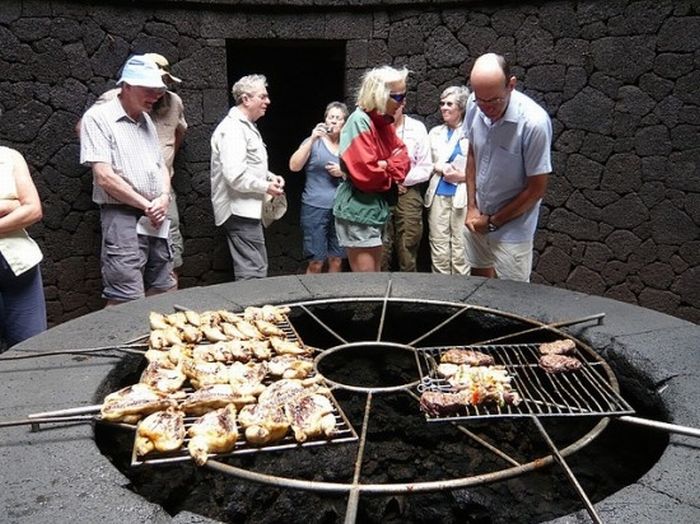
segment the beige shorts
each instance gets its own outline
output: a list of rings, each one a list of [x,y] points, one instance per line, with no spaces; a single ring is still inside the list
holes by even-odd
[[[472,268],[494,268],[498,277],[503,279],[529,282],[532,268],[532,260],[533,242],[509,243],[493,240],[490,234],[473,233],[466,228],[464,228],[466,258]]]

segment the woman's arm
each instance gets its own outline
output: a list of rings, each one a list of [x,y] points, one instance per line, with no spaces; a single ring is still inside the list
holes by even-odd
[[[13,175],[17,191],[19,205],[16,208],[0,218],[0,234],[6,234],[21,230],[41,220],[43,214],[41,204],[38,193],[31,178],[28,167],[24,159],[20,153],[12,150],[11,155],[13,166]]]

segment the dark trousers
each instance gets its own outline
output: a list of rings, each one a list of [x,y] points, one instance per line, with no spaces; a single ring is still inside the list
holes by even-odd
[[[0,253],[0,335],[8,347],[12,346],[47,329],[46,310],[41,273],[38,265],[16,277],[2,255]]]

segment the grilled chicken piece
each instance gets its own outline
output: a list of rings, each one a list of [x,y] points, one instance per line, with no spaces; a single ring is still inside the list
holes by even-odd
[[[552,354],[559,355],[570,355],[574,353],[575,349],[575,342],[570,339],[563,339],[547,343],[544,343],[539,346],[539,351],[541,355],[548,355]]]
[[[557,373],[573,371],[581,369],[583,365],[577,358],[558,354],[548,354],[540,357],[538,361],[539,366],[548,373]]]
[[[212,384],[227,384],[229,381],[229,375],[228,370],[225,365],[219,362],[204,362],[188,358],[182,359],[182,368],[184,373],[189,378],[192,386],[196,389]]]
[[[256,320],[264,320],[268,322],[282,322],[286,320],[285,315],[290,312],[290,308],[285,306],[281,307],[270,305],[265,305],[261,307],[257,307],[251,306],[246,308],[244,312],[244,318],[249,321]]]
[[[181,407],[187,414],[198,416],[213,410],[224,407],[229,404],[234,404],[238,409],[247,404],[255,403],[256,397],[252,395],[244,396],[234,391],[233,387],[229,384],[211,384],[195,391],[182,402]]]
[[[159,349],[148,349],[144,355],[145,359],[149,362],[171,362],[169,358],[169,352]]]
[[[200,466],[204,465],[210,453],[225,453],[233,449],[238,437],[238,429],[236,423],[236,408],[232,403],[225,407],[205,414],[194,422],[188,431],[191,439],[188,445],[188,449],[196,464]]]
[[[206,311],[200,314],[200,328],[209,327],[214,327],[219,325],[221,321],[221,317],[218,312],[214,311]]]
[[[246,339],[264,340],[266,337],[258,329],[255,325],[248,321],[239,318],[236,324],[237,329],[241,332]]]
[[[297,341],[291,341],[285,338],[277,337],[270,337],[270,343],[277,354],[305,355],[309,352]]]
[[[322,436],[331,437],[336,433],[335,425],[336,421],[333,412],[333,406],[329,399],[323,395],[317,394],[311,394],[298,397],[284,405],[285,413],[290,422],[294,435],[296,441],[302,443],[310,438]]]
[[[197,343],[202,340],[203,336],[201,329],[193,325],[187,324],[181,329],[180,336],[183,342],[190,343]]]
[[[222,322],[219,327],[222,331],[228,338],[233,339],[243,340],[249,338],[242,334],[234,324],[226,322]]]
[[[224,341],[229,338],[217,327],[209,326],[202,326],[201,329],[202,333],[207,340],[211,342],[215,342]]]
[[[223,322],[227,322],[236,325],[241,319],[241,317],[228,310],[220,310],[216,312],[220,317]]]
[[[170,326],[166,318],[163,314],[155,312],[149,312],[149,325],[152,330],[160,330],[165,329]]]
[[[193,326],[198,327],[201,325],[201,319],[200,315],[196,312],[191,310],[185,310],[184,313],[186,317],[188,323]]]
[[[254,445],[264,445],[276,442],[285,437],[290,426],[290,423],[286,415],[283,407],[269,404],[253,404],[242,407],[237,420],[245,430],[245,437],[247,442]]]
[[[257,363],[250,362],[246,364],[239,362],[234,362],[229,368],[229,378],[231,386],[236,393],[242,396],[256,396],[266,389],[262,383],[268,372],[268,367],[265,362]]]
[[[274,324],[265,320],[259,319],[253,321],[255,326],[259,332],[267,337],[274,336],[281,337],[285,337],[285,334],[283,330]]]
[[[174,364],[178,364],[182,360],[186,358],[192,358],[192,350],[191,346],[180,345],[176,345],[168,350],[168,357],[170,361]]]
[[[124,388],[110,394],[105,397],[101,410],[101,415],[103,420],[133,424],[145,416],[154,412],[166,409],[177,404],[174,400],[167,398],[166,394],[158,391],[145,384],[138,383]]]
[[[186,432],[184,424],[184,413],[174,408],[169,408],[165,411],[159,411],[148,416],[140,422],[137,428],[135,440],[135,448],[138,456],[143,456],[155,450],[159,452],[165,453],[177,450],[183,445]]]
[[[487,366],[494,365],[495,361],[493,357],[484,353],[478,351],[453,348],[441,354],[440,363],[465,364],[472,366]]]
[[[165,393],[171,393],[176,391],[181,388],[187,377],[183,372],[181,364],[175,365],[171,363],[169,359],[162,361],[154,361],[149,363],[142,373],[139,382],[150,386],[156,390]]]
[[[272,351],[268,340],[261,341],[253,340],[250,341],[246,341],[245,344],[251,351],[254,357],[260,360],[269,360],[272,356]]]
[[[282,378],[297,379],[302,379],[308,377],[313,371],[313,361],[292,355],[279,355],[272,358],[268,364],[270,374],[276,376],[281,376]]]
[[[459,370],[460,366],[456,364],[446,363],[442,363],[438,365],[437,370],[438,375],[445,378],[450,378],[454,376]]]
[[[187,324],[187,318],[184,312],[179,311],[174,313],[167,315],[167,320],[169,324],[179,329],[183,329]]]

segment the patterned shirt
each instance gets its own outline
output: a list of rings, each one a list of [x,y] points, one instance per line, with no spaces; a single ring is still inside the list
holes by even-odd
[[[117,176],[121,176],[135,191],[149,200],[154,199],[163,192],[163,168],[164,162],[160,147],[156,130],[151,119],[146,113],[142,113],[138,120],[131,119],[124,110],[118,97],[104,104],[91,106],[82,118],[80,143],[81,147],[80,162],[84,165],[90,165],[94,163],[105,163],[111,166]],[[93,201],[98,204],[120,204],[121,202],[109,195],[98,184],[93,184]]]

